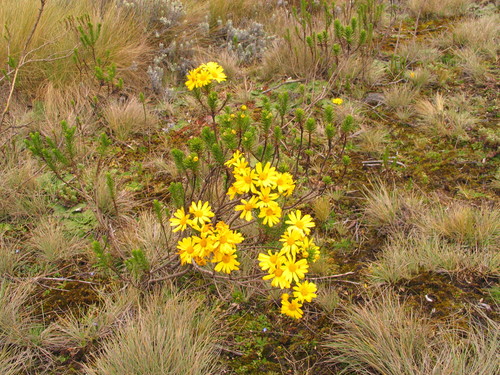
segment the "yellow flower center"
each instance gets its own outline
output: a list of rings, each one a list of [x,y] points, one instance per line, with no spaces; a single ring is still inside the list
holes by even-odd
[[[251,211],[253,209],[253,205],[249,203],[247,203],[246,205],[245,203],[244,210],[247,211]]]
[[[244,182],[247,184],[251,184],[252,180],[251,176],[245,176],[244,178]]]
[[[278,256],[277,255],[273,255],[269,257],[269,259],[270,263],[275,264],[276,264],[278,260]]]
[[[302,229],[304,228],[304,224],[303,222],[299,220],[299,221],[296,222],[295,225],[297,228]]]
[[[277,269],[276,269],[274,273],[275,275],[275,277],[281,277],[283,273],[283,270],[279,268]]]
[[[272,208],[268,208],[266,211],[266,216],[273,216],[274,212]]]
[[[230,263],[232,259],[233,258],[229,255],[225,254],[224,256],[223,254],[222,261],[224,263]]]
[[[292,237],[288,237],[286,243],[291,246],[292,245],[295,243],[295,239]]]
[[[197,218],[198,216],[198,218],[203,216],[203,211],[195,211],[194,214]]]
[[[297,266],[293,263],[292,263],[288,265],[288,269],[291,273],[295,273],[297,269]]]

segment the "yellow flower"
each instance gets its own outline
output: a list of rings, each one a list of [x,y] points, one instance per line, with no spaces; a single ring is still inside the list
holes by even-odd
[[[259,218],[263,218],[263,224],[268,226],[271,227],[273,226],[280,221],[282,211],[278,204],[276,202],[272,202],[266,207],[262,207],[258,216]]]
[[[294,299],[290,301],[290,300],[286,299],[282,299],[282,302],[281,313],[296,319],[300,319],[303,315],[303,311],[301,310],[302,304],[299,303],[298,300]]]
[[[196,203],[192,201],[189,211],[194,217],[192,221],[194,224],[198,224],[202,225],[206,222],[210,222],[211,220],[210,218],[214,216],[214,214],[211,210],[211,207],[208,202],[199,201]]]
[[[196,87],[203,87],[211,83],[211,75],[208,71],[204,69],[200,69],[200,70],[197,75],[197,78]]]
[[[186,228],[190,223],[190,215],[185,213],[184,209],[183,207],[179,209],[174,213],[174,217],[171,218],[170,221],[172,227],[177,227],[172,231],[175,232],[180,231],[184,231]]]
[[[243,193],[243,192],[240,191],[233,185],[229,187],[227,192],[226,195],[228,195],[232,201],[234,199],[236,195],[239,195]]]
[[[304,278],[306,273],[308,272],[308,268],[309,266],[306,259],[302,259],[296,262],[291,259],[289,259],[284,262],[283,275],[284,278],[291,283],[292,281],[299,282],[299,280]]]
[[[268,254],[260,253],[258,257],[259,263],[260,268],[265,271],[268,270],[270,272],[274,271],[277,267],[280,267],[286,259],[282,256],[280,256],[278,252],[273,253],[271,250],[268,250]]]
[[[228,274],[232,272],[231,271],[235,270],[239,270],[238,266],[241,264],[236,260],[237,258],[236,253],[231,253],[233,254],[224,254],[221,258],[219,262],[215,267],[215,271],[218,272],[223,272]]]
[[[188,72],[187,76],[187,80],[185,83],[185,84],[189,90],[193,90],[196,86],[197,88],[198,80],[198,74],[200,70],[200,68],[196,68]]]
[[[194,248],[194,243],[192,237],[188,237],[179,241],[177,247],[179,250],[178,254],[180,255],[181,263],[182,264],[191,264],[192,262],[193,257],[197,256],[196,252]]]
[[[245,219],[246,221],[250,221],[253,219],[252,212],[253,209],[257,208],[258,199],[256,196],[252,196],[248,201],[244,199],[241,200],[241,205],[237,205],[235,208],[235,211],[242,211],[240,215],[240,219]]]
[[[310,282],[306,280],[301,283],[297,283],[293,288],[295,290],[293,294],[297,299],[300,302],[311,302],[313,298],[315,298],[318,296],[314,293],[317,291],[317,286],[313,283]]]
[[[246,115],[245,114],[241,114],[240,116],[242,119],[246,117]]]
[[[266,280],[272,279],[270,284],[274,287],[278,287],[282,289],[285,289],[290,287],[290,283],[284,276],[284,268],[280,266],[281,267],[277,267],[273,270],[269,270],[269,274],[264,276],[263,279]]]
[[[204,258],[208,256],[212,253],[214,247],[213,246],[213,240],[214,239],[210,238],[209,233],[203,233],[199,236],[201,237],[195,236],[193,236],[193,238],[194,248],[196,253],[199,257]]]
[[[243,174],[235,176],[236,180],[233,185],[237,190],[242,192],[244,193],[248,193],[249,191],[253,191],[255,190],[254,183],[257,176],[255,172],[249,168],[247,169],[241,170],[239,171]]]
[[[246,111],[247,110],[247,106],[246,105],[242,105],[241,108],[241,110]]]
[[[276,184],[279,193],[284,195],[285,196],[291,195],[295,187],[295,186],[292,175],[286,172],[284,173],[277,173]]]
[[[272,193],[270,188],[262,188],[258,193],[258,199],[259,201],[257,205],[260,208],[268,207],[271,204],[275,203],[274,201],[279,198],[278,194]]]
[[[226,80],[227,77],[223,71],[223,69],[218,63],[214,62],[209,62],[201,66],[206,69],[209,74],[211,78],[219,83]]]
[[[194,162],[198,162],[199,161],[199,157],[198,156],[194,156],[193,159]]]
[[[234,166],[240,159],[246,160],[245,159],[242,153],[238,150],[236,150],[233,154],[231,159],[228,160],[223,164],[229,167],[230,167]]]
[[[309,214],[302,216],[301,210],[297,210],[289,214],[289,219],[284,223],[288,224],[302,232],[304,235],[308,235],[310,232],[310,228],[315,227],[315,224]]]
[[[241,233],[230,230],[228,225],[223,222],[218,222],[216,226],[216,230],[212,236],[214,249],[222,254],[230,254],[234,249],[236,244],[242,243],[244,239]]]
[[[260,161],[255,167],[255,171],[257,175],[257,179],[255,183],[257,187],[272,187],[276,186],[277,174],[276,169],[268,162],[264,167]]]
[[[319,253],[319,248],[314,242],[314,240],[308,237],[304,237],[300,243],[299,243],[303,256],[307,258],[311,252],[314,254],[313,261],[315,262],[318,258],[319,260],[320,251]]]
[[[281,237],[279,241],[283,242],[282,249],[280,254],[291,254],[294,258],[299,250],[299,246],[304,238],[303,233],[292,227],[289,227]]]
[[[343,103],[343,99],[339,98],[334,98],[331,100],[333,104],[340,105]]]

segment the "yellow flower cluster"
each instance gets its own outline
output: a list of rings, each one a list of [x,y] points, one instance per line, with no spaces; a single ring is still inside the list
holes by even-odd
[[[214,62],[209,62],[200,66],[188,72],[187,77],[185,84],[189,90],[193,90],[195,88],[200,88],[209,85],[213,81],[221,82],[226,80],[227,77],[222,68],[218,63]]]
[[[263,224],[271,227],[280,221],[282,214],[282,210],[276,200],[281,196],[286,196],[291,195],[295,187],[295,183],[291,174],[278,172],[269,162],[264,165],[260,162],[256,164],[255,168],[251,168],[243,155],[237,150],[229,160],[224,164],[232,168],[232,173],[235,179],[234,183],[229,188],[227,193],[232,200],[237,195],[248,194],[250,199],[241,199],[240,204],[235,207],[235,211],[241,211],[240,218],[249,221],[253,220],[253,210],[259,210],[258,217],[262,219]]]
[[[223,272],[228,274],[237,269],[240,264],[237,260],[236,245],[241,243],[244,239],[241,233],[231,230],[225,222],[220,221],[213,225],[210,220],[214,215],[208,202],[197,201],[197,203],[192,202],[187,214],[183,207],[176,211],[170,221],[172,227],[174,227],[173,232],[184,231],[189,227],[194,230],[197,234],[181,239],[178,243],[177,248],[181,260],[181,264],[192,264],[193,261],[202,266],[209,262],[217,263],[215,266],[215,272]]]
[[[293,288],[293,300],[286,292],[282,297],[282,313],[297,319],[301,318],[303,314],[302,307],[304,302],[309,302],[316,297],[317,288],[315,284],[307,281],[302,281],[309,268],[309,261],[314,262],[318,260],[320,255],[319,248],[309,236],[311,231],[315,224],[310,215],[302,215],[301,210],[295,210],[288,215],[289,220],[284,222],[289,225],[279,240],[282,244],[281,249],[276,251],[268,250],[268,254],[260,253],[258,258],[261,269],[269,273],[262,278],[265,280],[271,280],[271,285],[283,289]]]

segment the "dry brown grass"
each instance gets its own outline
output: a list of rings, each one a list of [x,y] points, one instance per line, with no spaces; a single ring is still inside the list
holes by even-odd
[[[217,371],[217,353],[212,346],[217,338],[214,327],[214,319],[209,309],[205,308],[203,301],[170,294],[166,291],[161,293],[157,293],[147,298],[143,305],[131,319],[120,329],[116,333],[113,338],[105,343],[102,351],[91,364],[85,366],[86,373],[90,375],[98,375],[149,374],[153,375],[176,374],[204,375],[213,371]]]
[[[472,0],[408,0],[406,5],[410,13],[414,17],[420,17],[424,18],[435,17],[451,17],[464,14],[472,3]]]
[[[62,0],[48,1],[39,25],[33,37],[29,50],[34,51],[30,55],[30,59],[38,60],[27,65],[21,72],[19,89],[35,90],[40,84],[49,81],[58,86],[72,82],[80,82],[88,77],[79,75],[78,70],[70,56],[74,48],[78,46],[78,36],[67,28],[64,20],[70,17],[78,17],[88,13],[94,25],[99,22],[103,24],[101,35],[96,45],[96,57],[116,64],[120,76],[129,84],[143,82],[144,78],[140,70],[134,70],[130,69],[134,62],[140,63],[141,59],[150,51],[146,43],[146,34],[142,24],[128,16],[112,3],[102,8],[90,0],[77,1],[68,3]],[[0,7],[0,24],[7,26],[10,34],[9,43],[3,43],[0,47],[0,61],[7,61],[7,55],[18,56],[23,47],[28,36],[32,29],[40,2],[32,0],[9,1],[9,6]]]
[[[353,306],[348,308],[344,316],[335,319],[342,329],[331,334],[326,345],[331,350],[330,361],[336,364],[341,364],[343,369],[340,373],[371,375],[375,372],[390,375],[421,375],[436,374],[477,375],[498,373],[500,366],[497,360],[499,345],[499,328],[497,323],[487,318],[484,325],[471,322],[473,328],[468,332],[458,332],[445,326],[437,327],[418,311],[411,310],[408,306],[392,297],[385,296],[387,291],[382,291],[382,295],[363,306]]]
[[[143,106],[137,99],[133,98],[125,102],[112,102],[105,108],[103,114],[108,127],[119,140],[125,140],[133,135],[141,134],[144,135],[150,134],[158,128],[158,119],[150,112],[148,108]]]

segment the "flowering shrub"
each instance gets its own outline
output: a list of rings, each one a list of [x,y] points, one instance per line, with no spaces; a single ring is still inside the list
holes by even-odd
[[[281,312],[294,318],[301,318],[303,314],[302,307],[304,302],[310,302],[316,295],[317,288],[315,284],[304,280],[310,263],[319,260],[319,248],[309,236],[315,225],[310,215],[303,215],[299,209],[290,212],[286,221],[287,227],[279,240],[282,244],[281,248],[258,254],[259,267],[268,273],[262,279],[271,280],[271,286],[291,290],[293,298],[287,293],[283,294]],[[204,266],[208,263],[216,263],[214,268],[215,272],[229,273],[239,270],[237,251],[237,245],[243,243],[244,237],[237,231],[231,229],[229,224],[222,220],[216,221],[217,217],[208,202],[191,202],[187,213],[181,206],[170,220],[174,232],[191,230],[194,234],[179,240],[177,246],[179,256],[182,264],[196,264],[196,266]],[[241,152],[236,151],[224,166],[231,168],[233,182],[226,193],[231,199],[233,210],[239,214],[239,218],[247,222],[257,221],[264,226],[273,227],[281,221],[284,213],[279,200],[292,194],[295,188],[295,183],[291,174],[278,172],[269,162],[265,164],[258,162],[253,169]]]

